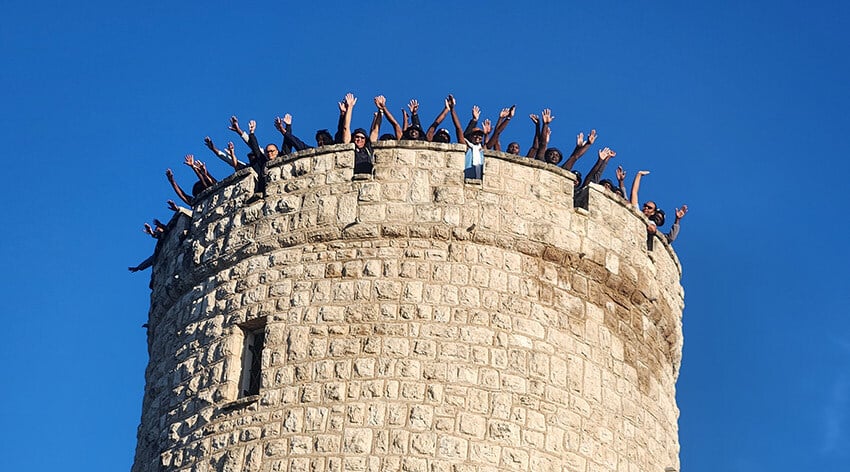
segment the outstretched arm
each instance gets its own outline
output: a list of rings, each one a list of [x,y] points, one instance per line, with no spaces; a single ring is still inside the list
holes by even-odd
[[[352,93],[348,93],[345,97],[345,112],[343,116],[343,126],[342,143],[351,143],[351,118],[354,106],[356,102],[356,97]]]
[[[385,97],[381,95],[380,98],[380,102],[379,111],[381,111],[393,128],[396,139],[401,139],[403,131],[401,126],[391,113],[389,108],[387,106]],[[373,143],[374,141],[377,139],[373,139]]]
[[[494,131],[487,143],[487,148],[501,151],[501,147],[499,141],[499,136],[505,128],[514,115],[515,111],[515,104],[509,108],[502,109]]]
[[[370,141],[375,142],[378,140],[382,118],[382,114],[379,110],[373,113],[373,118],[370,130]]]
[[[172,170],[170,168],[166,170],[166,176],[168,180],[178,197],[188,205],[192,207],[192,200],[182,189],[176,182],[174,178]]]
[[[529,149],[527,153],[526,157],[532,158],[536,158],[537,152],[539,147],[540,137],[540,123],[538,115],[533,114],[529,114],[529,118],[531,119],[535,126],[535,130],[534,134],[533,143]]]
[[[239,135],[242,140],[248,145],[248,134],[243,131],[239,126],[238,120],[235,115],[231,116],[229,129]]]
[[[478,121],[480,117],[480,109],[476,104],[471,109],[472,117],[468,123],[466,128],[464,131],[464,135],[468,134],[473,129],[478,126]]]
[[[455,127],[457,139],[458,143],[466,144],[466,142],[462,128],[458,117],[455,108],[456,102],[453,96],[449,95],[447,99],[453,123]]]
[[[626,198],[625,193],[625,183],[626,173],[622,167],[623,166],[618,166],[616,170],[616,175],[618,183],[618,188],[617,190],[621,197],[625,199]]]
[[[683,204],[681,208],[677,208],[675,212],[676,216],[670,232],[665,235],[667,237],[668,243],[672,244],[676,239],[678,235],[680,228],[680,221],[686,214],[688,210],[688,206]]]
[[[577,160],[583,156],[598,137],[595,129],[589,133],[587,141],[584,138],[584,134],[580,133],[577,135],[576,146],[568,159],[562,167],[567,170],[571,170]]]
[[[420,118],[418,114],[419,104],[416,99],[411,99],[408,105],[411,112],[411,125],[416,126],[421,130],[422,128]],[[425,137],[420,137],[421,140]]]
[[[634,207],[639,208],[639,203],[638,194],[641,180],[644,175],[647,175],[651,172],[644,170],[640,170],[636,175],[632,185],[630,202]]]
[[[139,271],[144,270],[152,266],[154,257],[155,256],[151,255],[137,266],[133,267],[128,267],[129,271],[134,273]]]
[[[446,100],[443,109],[440,113],[435,119],[428,129],[426,133],[426,138],[428,142],[432,141],[437,129],[441,123],[445,118],[449,112],[448,100]]]
[[[539,147],[537,151],[536,159],[543,160],[548,146],[549,139],[551,135],[551,130],[549,125],[555,118],[550,109],[547,108],[542,111],[541,118],[543,125],[541,131],[541,135],[542,139],[539,139]]]
[[[587,175],[581,187],[585,187],[590,183],[598,184],[610,158],[616,155],[614,151],[606,147],[598,151],[598,157],[597,161]]]

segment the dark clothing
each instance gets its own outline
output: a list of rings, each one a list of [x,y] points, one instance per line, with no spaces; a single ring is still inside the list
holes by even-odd
[[[253,168],[257,175],[257,184],[255,188],[255,193],[260,193],[265,195],[266,183],[266,167],[269,159],[265,153],[260,147],[254,134],[250,132],[248,144],[252,152],[249,154],[250,166]]]
[[[355,148],[354,174],[371,174],[373,169],[374,154],[371,146],[368,144],[362,148]]]

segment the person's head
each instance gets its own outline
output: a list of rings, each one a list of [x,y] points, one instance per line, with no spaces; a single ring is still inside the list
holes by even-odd
[[[420,127],[416,125],[411,125],[405,130],[403,134],[402,139],[414,140],[418,140],[423,138],[424,134]]]
[[[379,137],[379,141],[395,140],[396,138],[397,137],[393,134],[389,133],[385,133]]]
[[[544,161],[551,164],[558,164],[562,158],[562,154],[560,150],[556,148],[552,147],[547,149],[544,155]]]
[[[614,188],[612,181],[608,179],[604,179],[599,182],[600,186],[601,185],[607,190],[612,191]]]
[[[485,133],[481,128],[475,127],[468,133],[467,138],[472,144],[481,144],[483,140]]]
[[[279,152],[278,147],[274,144],[268,144],[265,148],[265,153],[269,160],[273,160],[274,159],[278,156]]]
[[[204,183],[199,180],[197,181],[196,181],[192,188],[192,195],[193,197],[197,197],[202,191],[206,189],[206,187]]]
[[[329,145],[333,144],[333,138],[327,129],[317,130],[315,137],[318,146],[320,147],[325,145]]]
[[[432,141],[442,143],[450,143],[451,139],[448,130],[444,129],[439,129],[435,134]]]
[[[367,145],[368,141],[368,135],[365,129],[361,128],[357,128],[352,134],[352,142],[355,144],[356,148],[361,149]]]
[[[507,147],[506,153],[513,154],[519,155],[520,153],[520,147],[519,143],[515,142],[511,142]]]
[[[665,222],[665,214],[663,210],[661,209],[656,209],[655,213],[650,219],[655,222],[658,227],[663,226]]]
[[[648,218],[652,219],[656,212],[657,208],[655,202],[651,201],[648,201],[643,204],[642,209],[643,214]]]

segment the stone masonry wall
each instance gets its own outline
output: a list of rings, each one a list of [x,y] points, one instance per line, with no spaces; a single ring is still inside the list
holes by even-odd
[[[267,199],[245,205],[254,187],[252,170],[242,170],[203,194],[192,218],[176,217],[153,266],[146,387],[134,471],[249,471],[330,472],[353,471],[459,472],[493,471],[636,472],[679,468],[675,386],[682,348],[680,266],[671,248],[659,240],[647,251],[644,216],[595,185],[587,191],[587,208],[573,208],[573,174],[541,163],[499,153],[488,154],[483,183],[466,183],[463,178],[464,146],[413,142],[376,144],[375,179],[352,181],[353,146],[343,145],[301,152],[270,167]],[[238,399],[243,329],[266,323],[260,395]]]

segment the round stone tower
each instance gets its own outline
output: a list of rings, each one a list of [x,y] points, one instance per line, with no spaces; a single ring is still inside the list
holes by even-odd
[[[255,177],[251,169],[237,172],[200,196],[192,217],[176,215],[155,253],[148,334],[149,362],[133,472],[162,471],[340,472],[347,471],[465,472],[487,471],[656,472],[679,468],[675,385],[681,358],[683,293],[678,259],[664,240],[648,245],[644,216],[595,184],[573,200],[574,175],[537,161],[499,153],[487,154],[483,181],[464,180],[464,146],[405,141],[376,144],[374,176],[353,176],[353,144],[302,151],[268,166],[267,198],[250,203]]]

